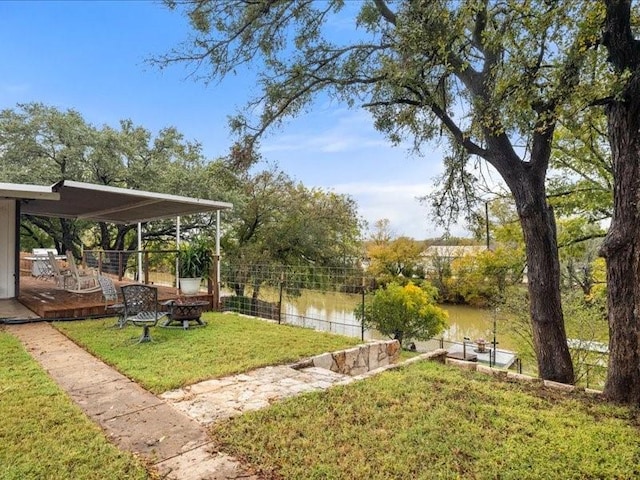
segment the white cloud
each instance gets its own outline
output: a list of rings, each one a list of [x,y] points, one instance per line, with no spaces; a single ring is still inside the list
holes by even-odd
[[[390,148],[389,142],[378,132],[372,126],[372,119],[366,111],[332,107],[329,103],[306,117],[298,117],[295,121],[295,127],[296,133],[274,136],[261,145],[261,151],[265,153],[293,151],[332,153],[339,153],[367,149]]]
[[[358,204],[359,213],[368,223],[371,228],[377,220],[388,218],[395,234],[421,239],[441,236],[444,232],[443,228],[438,227],[428,206],[418,200],[433,191],[433,179],[442,172],[442,153],[436,144],[422,157],[413,156],[409,151],[408,144],[393,147],[387,139],[373,128],[373,122],[369,113],[363,110],[350,110],[328,102],[314,109],[312,114],[297,118],[282,134],[274,136],[260,146],[265,157],[275,161],[288,173],[308,186],[315,186],[350,195]],[[462,227],[454,227],[451,234],[463,236],[467,234]]]
[[[438,237],[444,233],[444,229],[437,226],[432,213],[427,205],[421,203],[419,199],[432,191],[433,187],[430,183],[387,183],[355,182],[353,183],[336,184],[327,188],[339,193],[349,194],[356,200],[359,206],[359,212],[368,223],[371,228],[377,220],[385,218],[389,220],[392,231],[398,236],[407,236],[419,239]],[[463,226],[456,225],[451,230],[452,235],[463,236],[468,235]]]

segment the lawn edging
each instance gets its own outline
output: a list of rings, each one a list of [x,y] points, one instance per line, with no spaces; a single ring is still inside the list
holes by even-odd
[[[447,357],[448,352],[444,349],[438,349],[418,355],[399,363],[400,345],[397,340],[389,340],[367,343],[353,348],[332,352],[325,353],[291,364],[290,368],[299,369],[316,367],[347,375],[352,377],[336,384],[346,384],[356,380],[365,379],[385,371],[422,361],[432,361],[456,367],[463,370],[472,371],[491,376],[501,380],[536,385],[553,390],[567,393],[582,392],[597,397],[604,395],[602,391],[543,379],[507,370],[494,368],[474,362],[461,360]]]
[[[539,385],[549,389],[568,393],[581,392],[598,397],[603,395],[602,391],[548,380],[544,380],[540,378],[506,370],[491,367],[473,362],[450,358],[446,358],[444,363],[454,366],[464,370],[473,371],[498,378],[502,380]],[[442,350],[446,355],[446,350]]]
[[[292,368],[297,370],[305,368],[315,367],[350,376],[356,377],[387,366],[396,364],[399,358],[401,349],[400,344],[397,340],[371,342],[347,349],[332,352],[328,352],[317,355],[289,365]]]

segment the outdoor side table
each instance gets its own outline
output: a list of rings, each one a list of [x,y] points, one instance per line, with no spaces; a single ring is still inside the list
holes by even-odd
[[[175,322],[181,324],[182,328],[186,330],[190,327],[190,322],[195,322],[195,325],[199,326],[203,326],[207,325],[200,318],[205,306],[209,306],[209,302],[205,301],[186,301],[178,302],[174,300],[170,300],[162,303],[169,308],[167,319],[162,325],[164,327],[170,327]]]

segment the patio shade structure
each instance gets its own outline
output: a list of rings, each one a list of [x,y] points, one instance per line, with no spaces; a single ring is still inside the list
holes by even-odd
[[[18,268],[19,242],[19,218],[21,214],[61,218],[82,219],[120,224],[132,224],[206,212],[219,212],[233,207],[231,203],[136,190],[65,180],[48,186],[0,183],[0,244],[0,298],[15,298],[19,290],[19,272]]]
[[[61,197],[55,201],[39,198],[27,200],[21,204],[21,213],[49,217],[83,219],[120,224],[131,224],[170,218],[198,213],[228,209],[233,208],[230,203],[165,194],[63,180],[49,187],[51,192],[58,193]],[[0,183],[0,198],[4,194]]]

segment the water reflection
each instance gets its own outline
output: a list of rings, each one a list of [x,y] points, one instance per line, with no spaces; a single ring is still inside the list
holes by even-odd
[[[302,291],[301,296],[284,296],[282,310],[283,320],[291,324],[357,337],[361,337],[361,327],[354,315],[354,309],[362,303],[362,296],[355,294],[347,294],[332,292]],[[473,341],[479,338],[485,338],[490,343],[493,339],[493,311],[480,309],[459,305],[441,305],[449,314],[449,327],[441,336],[448,341],[461,341],[466,337]],[[504,324],[505,320],[497,320],[496,325],[496,336],[500,349],[515,349],[515,341],[509,337]],[[384,337],[376,330],[367,330],[364,335],[364,339],[379,339]],[[266,291],[260,297],[267,296],[264,300],[277,301],[278,295],[276,291],[270,292]]]

